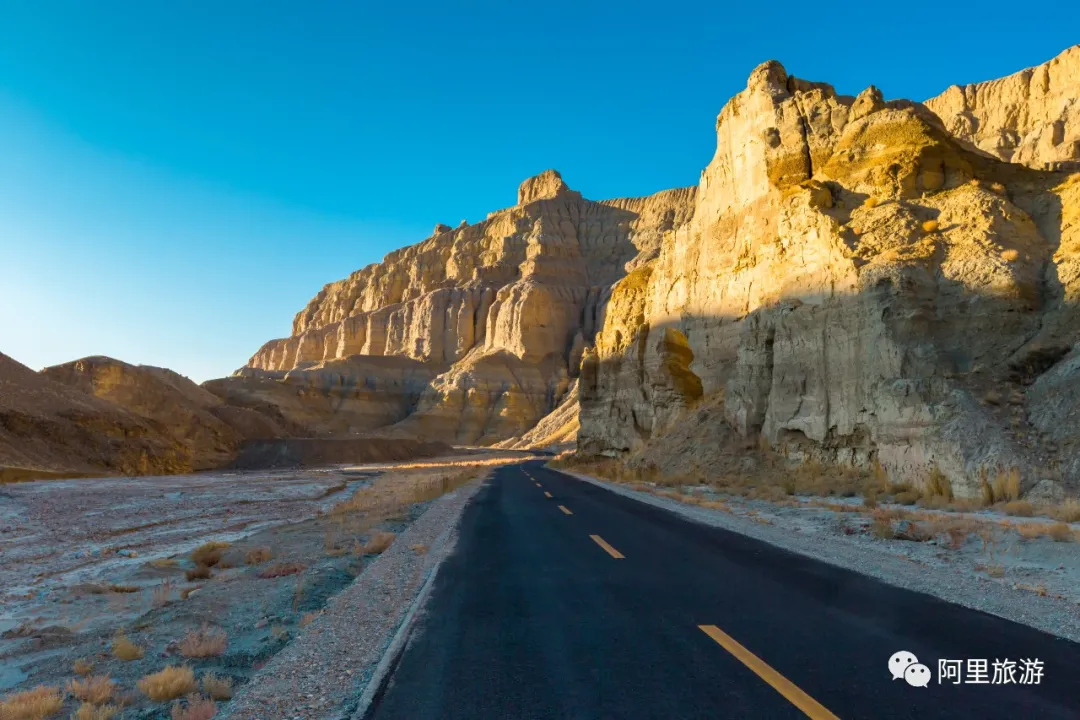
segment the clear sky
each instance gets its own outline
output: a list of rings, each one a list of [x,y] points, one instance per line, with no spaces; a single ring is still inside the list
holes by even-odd
[[[199,381],[230,373],[268,339],[288,335],[293,315],[325,284],[427,235],[434,224],[482,220],[488,211],[513,204],[518,182],[550,166],[559,169],[569,184],[593,199],[642,194],[694,183],[715,149],[714,118],[756,64],[775,57],[795,76],[827,81],[851,95],[873,82],[889,97],[928,98],[950,85],[998,77],[1046,60],[1080,39],[1080,5],[1060,3],[1051,15],[1016,13],[1014,4],[935,2],[833,4],[684,2],[432,2],[227,0],[0,1],[0,351],[36,368],[95,354],[170,367]]]

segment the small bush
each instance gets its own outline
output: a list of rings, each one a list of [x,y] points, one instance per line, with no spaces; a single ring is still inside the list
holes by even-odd
[[[220,677],[211,672],[207,672],[202,679],[202,688],[204,693],[210,698],[214,700],[228,700],[232,698],[233,690],[233,680],[229,677]]]
[[[909,489],[897,493],[894,497],[896,503],[904,505],[914,505],[922,495],[917,490]]]
[[[197,565],[203,565],[209,567],[216,565],[221,562],[223,550],[228,548],[232,545],[227,542],[212,541],[205,543],[197,548],[192,552],[191,559]]]
[[[360,546],[359,554],[380,554],[386,551],[394,541],[396,534],[389,532],[378,532],[373,535],[364,545]]]
[[[139,680],[137,684],[138,689],[151,700],[159,702],[174,700],[194,692],[196,688],[195,676],[192,670],[185,666],[168,666],[158,672],[148,675]]]
[[[209,565],[198,565],[194,568],[186,571],[185,576],[188,581],[210,579],[212,575]]]
[[[91,674],[94,667],[93,663],[84,658],[80,658],[73,663],[72,670],[77,676],[85,677]]]
[[[301,573],[307,567],[303,564],[294,562],[276,563],[264,569],[258,573],[258,577],[264,579],[271,579]]]
[[[68,682],[67,689],[75,698],[83,702],[95,705],[101,705],[111,699],[116,689],[116,685],[108,675],[98,675],[79,680],[73,679]]]
[[[173,568],[178,565],[178,561],[174,558],[158,558],[150,561],[149,564],[155,568],[164,569]]]
[[[128,662],[140,659],[144,656],[144,650],[129,640],[124,632],[120,630],[115,636],[112,642],[111,649],[113,656],[122,661]]]
[[[953,491],[950,479],[936,466],[934,466],[927,480],[925,490],[925,494],[930,498],[940,498],[947,502],[951,502],[953,498]]]
[[[321,611],[315,611],[306,613],[302,616],[299,622],[299,626],[302,628],[306,627],[310,624],[322,614]]]
[[[896,537],[894,528],[890,521],[881,519],[875,519],[871,525],[871,529],[874,536],[880,539],[893,539]]]
[[[112,704],[99,706],[87,703],[83,703],[71,717],[71,720],[113,720],[119,713],[121,709],[117,706]]]
[[[1009,249],[1002,252],[1000,256],[1003,260],[1007,262],[1012,263],[1018,260],[1020,255],[1018,251],[1014,249]]]
[[[63,708],[63,700],[60,690],[54,687],[38,686],[30,690],[12,694],[0,701],[0,717],[4,720],[42,720],[58,713]]]
[[[1005,568],[1001,565],[989,565],[985,569],[988,575],[995,578],[1000,578],[1004,577],[1005,573]]]
[[[1032,503],[1022,500],[1015,500],[1004,505],[1002,509],[1006,514],[1013,516],[1026,517],[1032,517],[1035,513],[1035,509]]]
[[[172,597],[173,588],[172,583],[168,580],[166,580],[153,588],[152,595],[152,605],[157,608],[163,607],[169,603]]]
[[[1050,525],[1047,529],[1046,534],[1050,536],[1053,541],[1058,542],[1073,542],[1075,539],[1074,533],[1068,524],[1061,522]]]
[[[248,565],[258,565],[268,561],[273,557],[272,550],[268,547],[263,546],[248,550],[245,554],[245,563]]]
[[[1006,192],[1006,186],[999,182],[995,182],[990,185],[990,190],[1000,195],[1004,195]]]
[[[928,220],[923,222],[921,227],[924,233],[929,234],[936,232],[939,228],[939,222],[936,220]]]
[[[190,658],[201,658],[219,656],[224,653],[227,646],[227,635],[219,631],[211,631],[205,626],[197,631],[189,631],[185,637],[180,642],[178,648],[181,654]]]
[[[427,554],[428,550],[428,546],[425,544],[413,544],[410,549],[418,555],[423,555]]]
[[[177,703],[172,707],[170,717],[174,720],[209,720],[214,717],[217,711],[216,703],[212,700],[195,695],[191,695],[186,699],[184,703]]]
[[[865,200],[863,204],[866,207],[871,209],[877,207],[880,203],[880,199],[874,196],[868,196]]]
[[[1021,488],[1021,480],[1019,468],[1013,468],[1005,472],[999,473],[991,486],[991,503],[1015,501],[1019,499]]]
[[[1060,505],[1050,510],[1049,515],[1055,519],[1065,523],[1080,522],[1080,501],[1073,499],[1069,499]]]

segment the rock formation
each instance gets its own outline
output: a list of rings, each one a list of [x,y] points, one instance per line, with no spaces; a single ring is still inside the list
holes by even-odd
[[[752,72],[746,89],[730,100],[717,118],[717,151],[701,177],[692,214],[665,236],[658,255],[615,284],[595,346],[582,360],[579,449],[587,454],[632,455],[680,425],[695,424],[695,407],[721,405],[728,423],[749,439],[759,436],[790,455],[859,466],[878,461],[893,479],[920,483],[936,468],[950,477],[958,495],[976,494],[980,477],[1017,466],[1024,472],[1024,488],[1080,487],[1078,468],[1059,464],[1045,428],[1054,426],[1062,444],[1076,442],[1077,418],[1065,421],[1055,388],[1080,380],[1074,364],[1054,365],[1080,337],[1077,313],[1080,177],[1005,163],[950,135],[924,106],[905,101],[885,102],[874,87],[854,98],[837,95],[829,85],[791,78],[781,65],[769,61]]]
[[[139,474],[187,472],[191,470],[190,449],[175,439],[165,425],[129,412],[121,407],[50,379],[0,353],[0,480],[6,481],[45,477],[96,474]]]
[[[419,244],[390,253],[383,262],[365,267],[344,280],[327,285],[294,320],[292,337],[266,343],[237,375],[262,377],[267,391],[306,372],[304,383],[325,384],[320,378],[334,361],[368,364],[381,357],[408,364],[415,379],[425,384],[417,400],[397,402],[401,412],[385,414],[382,424],[403,420],[393,432],[461,443],[491,443],[526,432],[559,404],[576,373],[581,355],[603,323],[611,285],[636,265],[657,254],[665,234],[686,222],[693,203],[694,189],[671,190],[650,197],[591,202],[569,188],[557,172],[549,170],[520,184],[517,206],[491,213],[485,221],[452,229],[440,224],[433,235]],[[345,421],[335,431],[374,429],[379,422],[356,424]],[[216,393],[230,384],[227,380],[210,386]],[[367,373],[370,382],[378,382],[379,373]]]
[[[1000,159],[1043,169],[1080,163],[1080,44],[1066,50],[1052,60],[1001,79],[961,86],[952,86],[939,96],[926,101],[926,105],[940,117],[953,135]]]

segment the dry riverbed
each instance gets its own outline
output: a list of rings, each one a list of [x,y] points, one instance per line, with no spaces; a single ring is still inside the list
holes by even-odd
[[[310,470],[203,474],[182,476],[43,481],[0,486],[0,690],[7,696],[39,686],[59,689],[58,695],[40,694],[43,706],[62,702],[55,715],[68,715],[80,706],[79,697],[94,701],[96,715],[87,707],[82,718],[107,718],[113,706],[126,718],[207,717],[211,700],[224,710],[231,695],[320,615],[329,600],[349,585],[439,498],[502,463],[519,460],[520,452],[478,453],[391,464]],[[170,666],[177,669],[156,684],[139,681]]]

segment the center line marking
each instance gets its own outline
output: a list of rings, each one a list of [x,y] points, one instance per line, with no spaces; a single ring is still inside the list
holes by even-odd
[[[621,553],[614,548],[598,535],[590,535],[591,539],[593,540],[602,548],[615,559],[623,559],[624,557]]]
[[[553,497],[551,493],[546,491],[544,493],[547,498],[551,498]]]
[[[813,720],[839,720],[839,718],[731,637],[714,625],[698,625],[699,628],[772,687],[795,706]]]
[[[568,515],[572,515],[574,513],[567,508],[563,505],[559,505],[558,507],[564,514]]]

